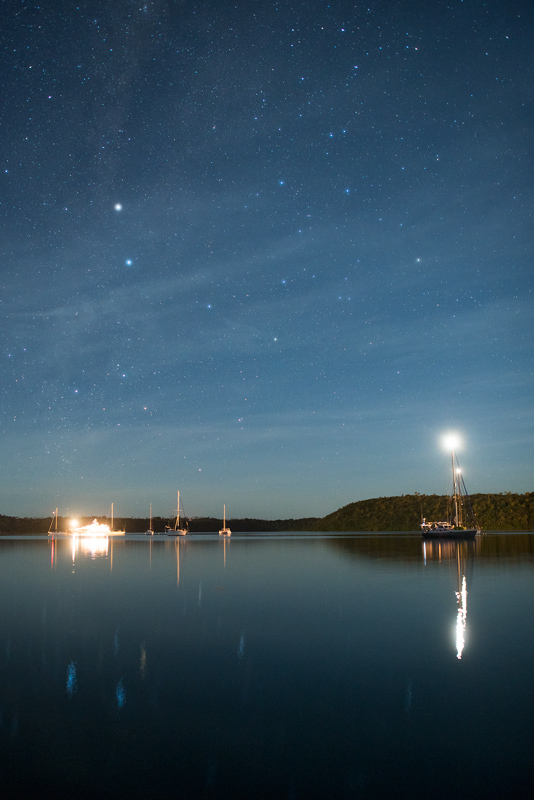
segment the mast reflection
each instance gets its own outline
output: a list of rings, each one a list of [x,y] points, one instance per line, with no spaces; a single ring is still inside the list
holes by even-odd
[[[77,691],[77,674],[75,662],[71,661],[67,668],[66,691],[69,697],[73,697]]]
[[[467,566],[473,563],[475,553],[476,543],[469,541],[458,542],[454,541],[425,541],[423,545],[423,559],[426,567],[428,561],[434,560],[440,562],[447,562],[456,561],[456,579],[457,587],[455,594],[457,605],[457,610],[455,630],[455,640],[457,659],[461,660],[466,643],[465,638],[467,622]]]
[[[188,544],[187,539],[190,537],[173,537],[173,541],[164,543],[166,548],[170,547],[170,549],[174,548],[176,556],[176,584],[178,588],[180,585],[180,561],[185,562]]]
[[[458,606],[456,626],[456,639],[457,659],[461,659],[463,650],[465,645],[465,633],[467,614],[467,587],[465,574],[461,576],[461,585],[460,589],[456,594]]]
[[[140,661],[139,666],[140,674],[142,679],[146,678],[147,672],[147,658],[146,645],[144,641],[141,645]]]

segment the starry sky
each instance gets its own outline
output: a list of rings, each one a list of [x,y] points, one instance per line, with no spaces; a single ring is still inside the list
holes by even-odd
[[[226,516],[275,518],[323,516],[354,500],[410,493],[445,493],[449,486],[449,461],[439,436],[450,429],[462,434],[461,464],[470,493],[533,490],[533,311],[532,278],[533,7],[530,2],[459,0],[336,1],[204,0],[37,2],[11,0],[3,9],[0,219],[1,438],[0,513],[45,517],[58,505],[60,514],[106,514],[112,501],[117,516],[172,515],[179,488],[186,515]]]

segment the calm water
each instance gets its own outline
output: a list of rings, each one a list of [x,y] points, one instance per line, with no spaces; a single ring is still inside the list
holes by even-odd
[[[73,793],[73,797],[251,798],[528,797],[533,783],[534,657],[534,534],[487,534],[475,543],[423,543],[418,534],[288,535],[192,537],[182,540],[130,536],[98,543],[60,538],[0,538],[0,753],[3,796]]]

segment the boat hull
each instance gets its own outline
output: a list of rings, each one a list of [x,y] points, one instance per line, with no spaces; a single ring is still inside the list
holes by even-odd
[[[423,530],[422,533],[423,538],[432,539],[448,539],[461,540],[474,539],[476,535],[481,532],[475,528],[456,529],[452,528],[448,529],[443,529],[433,528],[435,529]]]

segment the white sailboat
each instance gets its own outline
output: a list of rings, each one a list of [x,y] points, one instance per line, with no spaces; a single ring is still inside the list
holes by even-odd
[[[169,535],[188,535],[188,526],[186,521],[180,525],[180,493],[178,489],[177,496],[177,512],[174,526],[165,526],[165,532]]]
[[[110,534],[119,535],[125,534],[125,530],[119,530],[115,531],[114,528],[114,506],[112,501],[111,506],[111,513],[110,528],[109,530]]]
[[[223,505],[223,525],[222,529],[218,530],[220,535],[229,536],[231,535],[231,531],[229,527],[226,526],[225,511],[225,505]]]
[[[150,502],[150,516],[149,527],[145,533],[148,535],[154,535],[154,531],[152,527],[152,505]]]
[[[481,532],[476,520],[454,449],[456,438],[450,436],[448,440],[452,455],[452,476],[453,482],[450,500],[450,510],[446,520],[428,522],[423,518],[420,527],[424,538],[471,539]],[[470,519],[471,525],[464,524],[468,516]]]
[[[58,530],[57,524],[58,518],[58,507],[56,507],[55,512],[53,512],[52,518],[49,529],[48,534],[49,535],[57,534]]]

